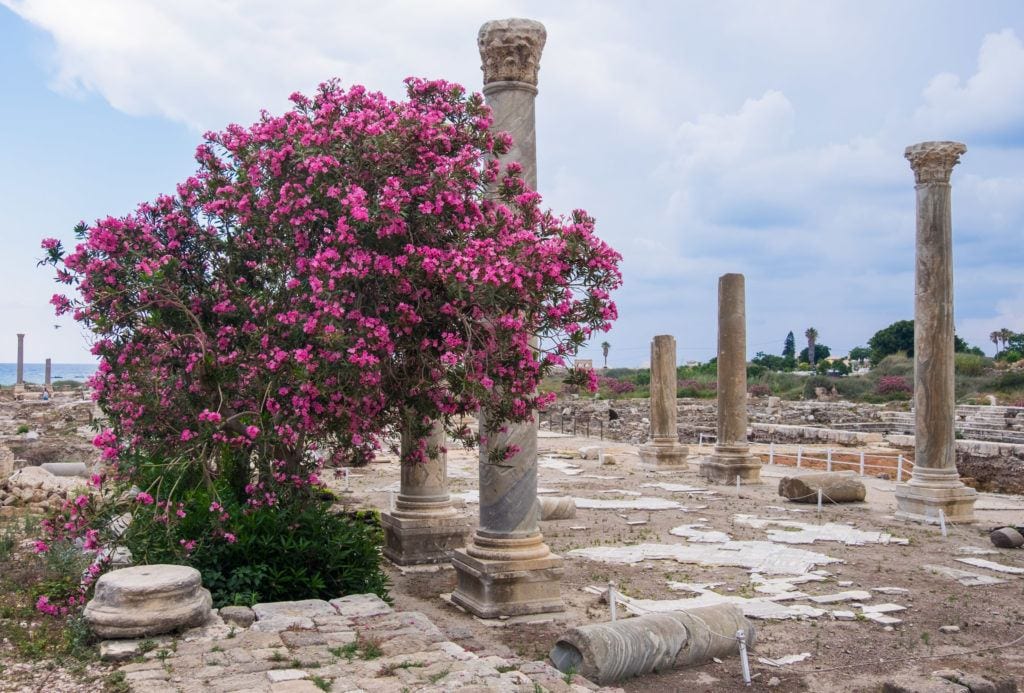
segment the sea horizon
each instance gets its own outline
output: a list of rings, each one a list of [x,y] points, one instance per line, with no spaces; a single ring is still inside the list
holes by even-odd
[[[95,373],[97,369],[97,363],[51,363],[51,376],[53,381],[68,380],[83,382]],[[31,384],[43,385],[45,377],[45,363],[29,363],[25,362],[24,367],[24,382]],[[17,363],[0,363],[0,386],[10,386],[17,383]]]

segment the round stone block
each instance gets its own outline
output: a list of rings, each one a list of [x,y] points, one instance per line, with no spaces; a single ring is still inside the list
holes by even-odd
[[[991,542],[998,548],[1019,548],[1024,546],[1024,536],[1016,528],[1008,526],[994,530],[990,535]]]
[[[134,638],[151,636],[201,625],[210,618],[212,600],[209,591],[202,587],[200,573],[192,567],[174,565],[144,565],[115,570],[101,576],[97,582],[94,598],[85,607],[84,616],[91,629],[101,638]]]

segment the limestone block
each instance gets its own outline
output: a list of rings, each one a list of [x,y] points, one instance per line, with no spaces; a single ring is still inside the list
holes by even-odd
[[[91,629],[101,638],[133,638],[150,636],[202,625],[210,618],[212,600],[209,591],[202,587],[200,573],[192,567],[173,565],[146,565],[115,570],[105,574],[97,581],[95,596],[85,607],[84,616]]]
[[[540,517],[541,521],[546,521],[572,519],[576,517],[576,505],[573,497],[553,497],[541,496],[537,498],[540,509]]]
[[[296,601],[265,603],[256,604],[252,608],[257,620],[252,627],[255,631],[266,632],[278,632],[289,629],[311,629],[315,628],[314,617],[330,616],[337,615],[334,609],[327,601],[314,599]]]
[[[602,448],[601,446],[583,446],[578,449],[578,453],[581,459],[595,460],[599,458]]]
[[[822,493],[823,501],[836,503],[865,501],[866,493],[865,485],[856,476],[846,473],[817,473],[791,477],[785,477],[780,480],[779,487],[779,495],[795,502],[806,503],[817,503],[819,488]]]
[[[8,482],[11,488],[36,489],[41,489],[47,492],[63,492],[85,486],[85,480],[77,477],[61,477],[53,474],[42,467],[28,466],[15,471],[10,477]]]

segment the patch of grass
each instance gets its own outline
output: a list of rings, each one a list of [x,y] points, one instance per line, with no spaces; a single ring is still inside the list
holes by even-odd
[[[410,661],[406,660],[401,662],[383,665],[378,672],[377,677],[383,677],[392,676],[398,669],[407,669],[419,667],[423,667],[425,663],[418,661]]]
[[[502,665],[495,668],[500,673],[505,673],[514,671],[518,668],[513,665]]]
[[[27,433],[30,431],[30,427],[25,424],[20,424],[16,429],[16,433],[18,435]]]
[[[340,658],[345,658],[350,663],[357,654],[359,650],[359,641],[354,641],[343,646],[331,648],[327,650],[334,656]]]
[[[563,680],[567,685],[571,685],[574,678],[577,672],[576,666],[571,666],[567,671],[563,673]]]
[[[442,680],[449,675],[451,671],[450,667],[449,667],[427,677],[431,684],[435,684]]]
[[[313,676],[309,679],[316,687],[323,691],[329,691],[332,683],[331,681],[322,677],[318,676]]]
[[[115,671],[110,674],[104,679],[102,691],[105,693],[130,693],[131,688],[124,673],[120,671]]]

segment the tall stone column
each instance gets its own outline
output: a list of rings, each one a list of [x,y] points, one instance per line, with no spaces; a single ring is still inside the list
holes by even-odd
[[[539,511],[537,503],[537,414],[526,424],[507,424],[481,444],[479,469],[480,523],[464,550],[455,550],[452,563],[457,572],[458,582],[451,601],[482,618],[491,618],[565,610],[559,591],[563,559],[551,552],[539,530]],[[478,40],[484,75],[483,95],[494,113],[494,130],[510,132],[515,144],[502,159],[502,163],[520,162],[526,183],[535,190],[537,185],[535,107],[539,63],[547,32],[541,23],[523,18],[486,22],[479,31]],[[504,460],[493,453],[513,445],[518,451]],[[481,432],[487,423],[481,415]]]
[[[701,463],[701,472],[708,480],[720,483],[733,483],[739,476],[741,483],[760,483],[760,458],[750,455],[747,437],[748,418],[747,409],[746,342],[745,313],[745,280],[743,274],[725,274],[719,278],[718,346],[717,363],[717,440],[713,453]]]
[[[915,465],[910,481],[896,489],[897,516],[924,522],[938,522],[940,508],[949,522],[972,522],[976,492],[960,481],[956,465],[954,425],[955,412],[952,233],[950,174],[967,147],[960,142],[922,142],[907,148],[905,154],[915,174],[917,219],[916,232],[914,371],[915,375]]]
[[[45,360],[44,381],[44,387],[45,391],[52,394],[52,361],[50,357]]]
[[[24,387],[24,340],[25,334],[21,333],[17,333],[17,354],[16,377],[16,387]]]
[[[677,378],[676,339],[670,335],[658,335],[651,341],[650,376],[650,435],[647,443],[639,448],[639,455],[644,464],[655,468],[685,465],[688,452],[688,448],[679,442],[677,427]]]
[[[411,427],[406,427],[401,436],[401,450],[402,456],[400,490],[393,510],[381,515],[385,536],[384,556],[400,566],[439,563],[449,560],[453,549],[463,546],[469,527],[465,520],[452,505],[448,489],[447,464],[444,429],[441,422],[435,422],[431,429],[427,444],[427,460],[410,464],[404,461],[408,452],[418,443],[410,432]]]

